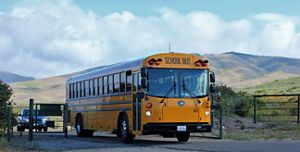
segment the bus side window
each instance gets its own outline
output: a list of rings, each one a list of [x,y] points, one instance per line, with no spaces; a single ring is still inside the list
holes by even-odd
[[[138,76],[138,90],[141,90],[141,73],[139,71]]]
[[[89,96],[92,96],[93,86],[93,81],[91,80],[89,80]]]
[[[84,96],[83,95],[82,91],[83,89],[83,82],[81,80],[80,85],[80,97]]]
[[[98,79],[96,77],[94,80],[94,86],[93,91],[94,89],[93,93],[94,91],[94,95],[98,95]]]
[[[113,93],[113,75],[109,75],[108,78],[108,88],[109,88],[108,92],[109,94]]]
[[[132,87],[131,89],[132,85],[132,78],[131,71],[126,71],[126,92],[131,92],[131,91]]]
[[[104,87],[103,85],[104,93],[106,96],[108,92],[107,81],[107,76],[104,76],[103,79],[103,83]]]
[[[75,81],[74,86],[74,98],[76,98],[77,90],[77,83]]]
[[[75,83],[73,83],[72,86],[72,98],[75,98]]]
[[[72,84],[69,84],[69,97],[71,100],[72,96]]]
[[[125,72],[123,72],[121,73],[120,84],[120,91],[121,93],[125,92],[126,81],[126,77]]]
[[[134,73],[133,76],[133,90],[134,92],[138,91],[138,80],[137,73]]]
[[[120,74],[119,73],[117,74],[112,75],[114,76],[113,81],[114,82],[113,85],[113,93],[119,93],[120,89]]]
[[[79,92],[80,88],[80,82],[77,82],[76,85],[76,98],[80,97],[79,96],[79,94],[80,90]]]
[[[103,95],[103,80],[101,76],[98,81],[99,85],[98,86],[98,91],[99,89],[98,93],[99,95]]]
[[[88,96],[89,94],[89,83],[87,79],[85,82],[85,96]]]

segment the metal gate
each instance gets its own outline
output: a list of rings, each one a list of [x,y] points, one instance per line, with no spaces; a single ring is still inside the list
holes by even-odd
[[[254,123],[259,122],[296,122],[298,125],[300,121],[300,94],[270,94],[268,95],[254,95],[253,106],[253,115],[253,119]],[[282,99],[279,98],[284,98]]]

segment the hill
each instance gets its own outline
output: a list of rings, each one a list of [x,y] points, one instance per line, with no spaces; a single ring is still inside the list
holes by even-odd
[[[205,55],[211,60],[212,70],[216,72],[217,79],[220,83],[224,83],[229,86],[236,88],[242,88],[259,85],[260,84],[270,82],[276,80],[286,79],[300,75],[300,59],[296,59],[280,57],[260,56],[240,53],[234,52],[230,52],[222,54],[214,55]]]
[[[255,90],[254,86],[263,84],[264,83],[268,83],[276,80],[277,81],[284,79],[300,76],[300,59],[294,59],[279,57],[259,56],[239,53],[233,52],[221,54],[215,55],[205,55],[210,61],[211,66],[212,64],[211,70],[215,72],[218,82],[219,83],[228,85],[237,89],[249,88],[249,93],[251,89]],[[87,68],[87,70],[67,75],[53,77],[37,80],[23,82],[13,83],[12,86],[15,92],[15,102],[22,104],[28,103],[28,98],[34,97],[37,102],[55,102],[53,101],[61,102],[65,102],[65,85],[66,79],[72,75],[92,70]],[[285,81],[284,81],[281,83],[290,83]]]
[[[251,94],[293,94],[300,93],[300,77],[293,77],[295,78],[291,78],[283,80],[277,80],[267,83],[256,86],[243,89],[243,91],[245,91]]]
[[[25,77],[17,74],[6,72],[0,71],[0,80],[4,81],[6,83],[11,83],[23,81],[27,81],[34,80],[34,78],[32,77]]]

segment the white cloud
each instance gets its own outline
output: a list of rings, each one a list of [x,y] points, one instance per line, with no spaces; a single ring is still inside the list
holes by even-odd
[[[69,0],[58,0],[56,1],[31,1],[23,2],[12,7],[10,11],[4,12],[0,12],[0,70],[14,72],[30,76],[42,77],[67,73],[78,70],[126,60],[134,59],[162,51],[167,52],[168,48],[168,42],[172,42],[172,48],[177,51],[193,53],[220,53],[230,51],[238,51],[249,53],[264,55],[274,55],[300,58],[299,52],[300,46],[299,17],[270,13],[255,14],[247,18],[243,18],[236,20],[224,20],[216,14],[210,12],[194,11],[184,14],[168,8],[160,8],[157,13],[146,17],[137,15],[131,12],[126,11],[122,12],[116,12],[106,16],[97,15],[91,11],[82,10],[81,8]]]

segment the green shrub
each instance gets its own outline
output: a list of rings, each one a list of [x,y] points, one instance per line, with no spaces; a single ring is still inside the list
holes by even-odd
[[[252,98],[248,93],[244,92],[236,92],[231,88],[224,85],[222,86],[217,86],[217,90],[221,93],[221,100],[224,112],[228,114],[235,114],[240,116],[245,117],[250,115],[252,111],[251,112],[252,103],[251,105]]]

